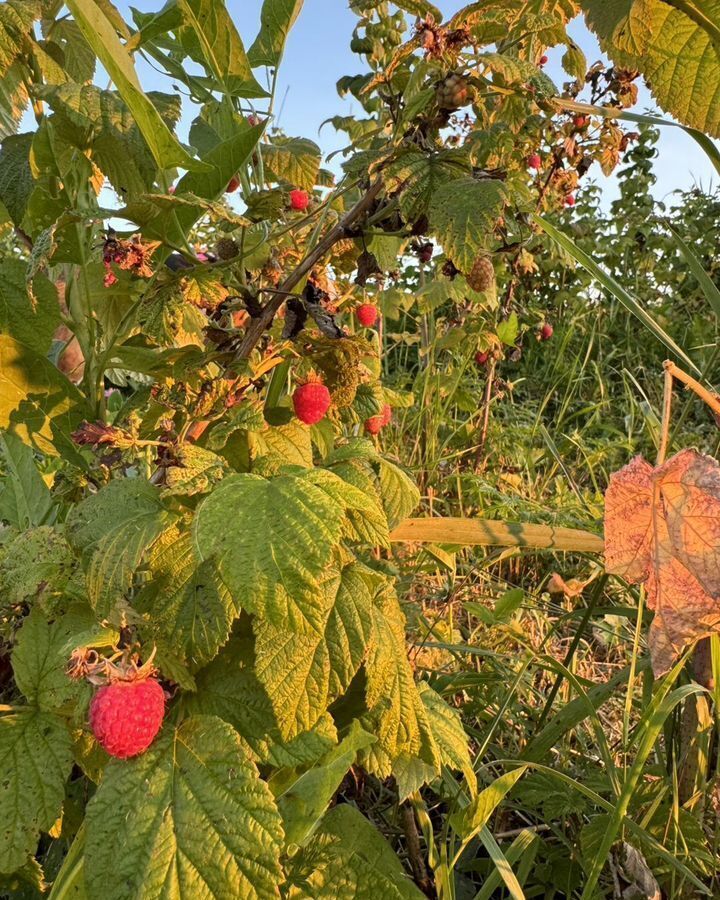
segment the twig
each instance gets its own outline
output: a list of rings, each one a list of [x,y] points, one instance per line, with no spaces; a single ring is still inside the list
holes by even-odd
[[[382,183],[379,179],[372,184],[363,196],[302,261],[279,287],[276,294],[266,303],[259,315],[251,321],[238,351],[238,358],[245,359],[249,357],[265,331],[273,321],[275,315],[285,301],[285,297],[314,267],[336,243],[346,237],[346,230],[368,210],[383,187]]]

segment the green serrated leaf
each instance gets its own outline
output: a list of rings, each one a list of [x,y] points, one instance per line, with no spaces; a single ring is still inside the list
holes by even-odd
[[[170,131],[155,107],[143,91],[130,55],[119,39],[114,26],[94,0],[68,0],[67,5],[87,41],[110,76],[137,123],[159,168],[181,167],[190,170],[202,171],[208,169],[206,165],[190,156]]]
[[[55,126],[64,140],[84,152],[89,152],[97,165],[124,198],[131,198],[150,190],[154,184],[157,166],[152,150],[130,109],[117,92],[101,89],[93,85],[69,84],[39,87],[36,92],[56,114]],[[180,102],[176,96],[151,91],[145,97],[168,128],[174,127],[180,115]]]
[[[34,709],[27,709],[13,714],[0,716],[0,770],[3,774],[0,792],[0,872],[11,872],[24,864],[35,851],[40,832],[49,830],[60,813],[65,793],[64,785],[73,764],[70,736],[64,724],[54,716]]]
[[[367,543],[373,546],[389,546],[388,522],[376,491],[368,493],[356,487],[326,469],[315,469],[309,477],[314,483],[319,485],[345,507],[347,512],[347,521],[344,532],[348,539]]]
[[[260,428],[253,430],[249,437],[249,443],[251,458],[256,461],[262,457],[270,457],[274,459],[281,465],[290,464],[310,468],[313,463],[313,453],[310,429],[295,419],[283,425],[267,426],[263,418],[259,419]]]
[[[232,637],[215,659],[197,675],[197,691],[185,699],[184,705],[190,713],[215,715],[228,722],[236,729],[249,756],[258,763],[271,765],[277,768],[292,768],[314,762],[329,750],[336,742],[337,737],[334,725],[329,715],[322,716],[311,730],[300,733],[294,738],[286,742],[281,736],[270,700],[255,671],[255,655],[253,641],[248,637]]]
[[[12,657],[13,670],[17,686],[30,703],[46,711],[58,709],[70,700],[79,701],[83,694],[88,692],[89,687],[86,683],[73,681],[67,676],[66,667],[69,656],[66,649],[76,635],[82,635],[91,625],[93,620],[90,609],[86,608],[64,615],[51,622],[38,607],[26,618],[18,634],[17,642]]]
[[[497,336],[500,341],[507,346],[513,346],[519,333],[519,322],[517,314],[513,312],[510,316],[499,323],[496,330]]]
[[[42,478],[36,466],[33,450],[12,433],[0,431],[0,458],[5,474],[0,484],[0,519],[18,528],[23,529],[42,524],[46,519],[53,505],[51,493]]]
[[[565,71],[581,83],[583,83],[588,69],[586,57],[582,50],[576,44],[570,44],[562,59],[562,65]]]
[[[193,444],[179,444],[174,453],[174,465],[168,467],[166,471],[165,493],[189,496],[201,493],[205,493],[227,473],[228,468],[224,459],[211,451]]]
[[[33,280],[34,303],[32,302],[26,284],[28,272],[27,266],[19,259],[7,258],[0,262],[0,334],[7,334],[37,352],[44,355],[48,352],[56,329],[60,323],[60,313],[57,292],[53,284],[45,276],[36,274]]]
[[[372,632],[372,593],[364,576],[362,566],[347,565],[339,572],[330,572],[316,586],[314,595],[306,597],[307,620],[313,620],[314,628],[301,631],[292,630],[280,621],[277,625],[258,618],[254,623],[256,637],[257,677],[267,690],[282,736],[290,738],[314,726],[333,700],[342,695],[349,685],[366,655]],[[310,601],[318,606],[309,608]]]
[[[86,574],[88,598],[100,619],[107,618],[123,600],[146,553],[162,533],[173,524],[173,516],[163,506],[159,489],[142,479],[118,479],[75,506],[67,520],[68,538],[75,548],[82,553]]]
[[[195,900],[215,898],[262,900],[275,896],[282,876],[279,860],[283,836],[281,819],[267,785],[261,779],[231,726],[212,716],[198,716],[186,719],[176,728],[169,728],[144,755],[128,761],[114,760],[107,766],[100,786],[87,807],[87,833],[84,865],[89,900],[160,900],[170,896],[179,900]]]
[[[420,504],[420,492],[414,481],[396,464],[385,458],[379,458],[380,494],[390,529],[393,528],[410,515],[410,513]]]
[[[477,782],[470,755],[467,736],[464,729],[459,711],[448,705],[444,699],[425,682],[421,682],[418,687],[421,698],[429,716],[431,730],[437,746],[441,763],[449,768],[462,772],[466,783],[473,795],[477,788]]]
[[[181,530],[180,525],[168,529],[157,539],[147,557],[147,564],[152,580],[138,593],[133,605],[140,612],[149,614],[149,631],[167,647],[171,647],[195,668],[211,660],[228,637],[231,625],[237,613],[233,600],[217,573],[212,559],[202,564],[195,557],[189,532]]]
[[[433,196],[440,186],[466,175],[470,170],[470,164],[466,153],[458,150],[442,151],[430,154],[415,150],[404,150],[383,170],[382,176],[390,193],[399,192],[400,210],[406,222],[413,223],[428,212]]]
[[[445,252],[462,272],[469,273],[477,254],[484,246],[486,240],[507,201],[506,189],[501,181],[492,179],[478,180],[469,177],[445,183],[435,191],[429,207],[430,227],[442,245]]]
[[[195,61],[204,65],[227,96],[255,98],[268,97],[267,93],[255,79],[240,36],[224,2],[220,0],[176,0],[183,17],[183,26],[178,31],[180,40]]]
[[[260,30],[253,44],[248,52],[248,59],[252,67],[267,66],[277,66],[280,61],[289,32],[301,11],[304,0],[264,0],[261,12],[261,25]]]
[[[32,132],[4,137],[0,151],[0,200],[7,211],[13,223],[18,227],[22,223],[30,196],[34,186],[29,159],[29,155],[33,140]]]
[[[264,123],[252,127],[243,123],[237,125],[232,134],[203,155],[203,162],[209,167],[208,171],[187,173],[181,178],[176,187],[176,194],[192,194],[206,200],[216,200],[223,195],[230,179],[239,172],[251,156],[266,127]],[[188,232],[200,217],[201,213],[194,209],[183,208],[177,210],[175,214],[180,225],[184,232]]]
[[[288,183],[293,186],[311,191],[316,184],[322,155],[319,146],[312,141],[304,138],[277,137],[273,139],[272,143],[262,145],[263,160],[267,170],[271,172],[275,181]]]
[[[336,497],[328,479],[319,485],[315,470],[310,469],[269,479],[250,474],[238,474],[225,479],[200,505],[193,522],[194,540],[201,559],[214,557],[221,576],[227,585],[238,607],[259,614],[280,627],[295,631],[313,628],[322,618],[323,604],[313,600],[317,581],[330,561],[335,546],[339,543],[347,520],[344,502]]]
[[[30,527],[26,524],[20,534],[3,544],[0,556],[0,593],[2,606],[27,604],[31,606],[38,600],[46,601],[62,595],[74,570],[75,560],[62,530],[48,526]]]
[[[43,22],[43,33],[49,44],[58,48],[62,55],[64,69],[72,81],[82,83],[91,81],[95,72],[96,60],[95,54],[83,36],[78,24],[73,20],[66,18],[57,18],[49,22]]]
[[[404,754],[419,758],[437,771],[439,767],[438,752],[432,734],[429,716],[415,684],[412,669],[408,661],[405,640],[405,620],[394,593],[386,589],[373,608],[373,639],[366,663],[367,683],[366,699],[378,740],[376,750],[392,761]]]

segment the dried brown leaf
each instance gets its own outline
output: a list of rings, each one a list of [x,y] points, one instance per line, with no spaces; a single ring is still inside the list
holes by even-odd
[[[639,456],[612,477],[606,495],[605,524],[606,570],[634,583],[645,583],[649,607],[656,612],[648,638],[654,670],[658,675],[666,672],[687,645],[720,629],[720,468],[715,460],[691,450],[684,450],[656,469]]]

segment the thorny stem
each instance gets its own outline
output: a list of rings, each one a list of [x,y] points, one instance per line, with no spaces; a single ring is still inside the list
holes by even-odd
[[[720,416],[720,397],[705,388],[695,379],[686,373],[671,361],[667,359],[664,363],[664,370],[670,373],[670,375],[683,383],[689,388],[701,399],[705,402],[714,413]]]
[[[293,290],[306,274],[308,274],[335,244],[346,236],[346,229],[364,214],[370,207],[382,188],[382,182],[379,178],[369,188],[363,196],[300,263],[278,288],[278,293],[267,302],[260,313],[249,325],[244,339],[238,351],[238,358],[247,359],[280,308],[285,299],[285,295]]]
[[[669,439],[670,413],[672,398],[673,379],[676,379],[684,384],[700,398],[712,411],[715,415],[720,416],[720,397],[704,387],[695,379],[681,369],[670,360],[666,360],[663,365],[665,377],[661,440],[657,461],[657,465],[661,465],[665,460]]]
[[[662,417],[660,443],[657,456],[656,465],[659,466],[665,461],[669,440],[669,433],[672,402],[673,376],[669,370],[666,361],[664,375],[664,387]]]
[[[433,884],[428,872],[422,855],[419,835],[415,818],[415,812],[412,805],[407,801],[401,805],[400,810],[404,833],[405,834],[408,856],[412,869],[415,882],[428,897],[436,896]]]

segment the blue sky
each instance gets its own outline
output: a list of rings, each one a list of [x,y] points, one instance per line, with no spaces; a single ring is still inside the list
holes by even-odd
[[[317,141],[326,153],[341,148],[346,141],[329,124],[319,131],[322,122],[336,114],[347,115],[361,110],[354,98],[340,99],[334,86],[341,76],[363,72],[363,59],[349,51],[350,36],[357,18],[348,10],[346,0],[305,0],[305,5],[290,36],[281,68],[276,109],[280,125],[287,134],[308,137]],[[687,188],[698,183],[706,188],[717,183],[717,177],[708,159],[696,143],[679,128],[665,127],[662,132],[656,169],[658,180],[655,192],[660,199],[677,188]],[[228,0],[228,7],[247,47],[251,44],[258,30],[262,0]],[[602,57],[597,42],[579,18],[571,26],[572,36],[585,53],[589,64]],[[550,50],[546,72],[559,87],[567,78],[559,65],[564,48]],[[617,194],[613,178],[605,179],[596,166],[590,175],[603,187],[606,204]],[[463,5],[462,0],[434,0],[446,17]],[[145,69],[142,73],[143,83],[150,87],[167,88],[152,71]],[[643,89],[635,111],[644,112],[652,107],[652,97]],[[162,0],[133,4],[143,11],[155,11],[162,5]],[[120,4],[121,11],[129,15],[128,5]]]

